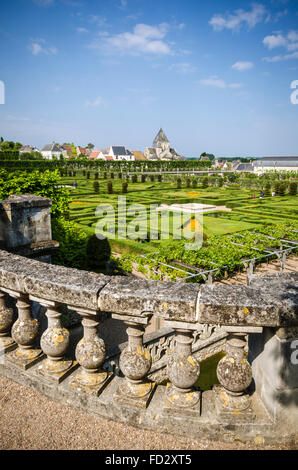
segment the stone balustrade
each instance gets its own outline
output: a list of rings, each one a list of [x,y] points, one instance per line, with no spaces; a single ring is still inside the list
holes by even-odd
[[[34,387],[52,398],[81,407],[92,413],[144,427],[217,439],[223,432],[226,438],[256,439],[261,436],[268,441],[277,440],[281,422],[285,423],[285,437],[289,440],[298,429],[298,365],[291,358],[294,352],[291,348],[298,337],[297,273],[282,273],[264,276],[250,275],[248,286],[228,285],[203,285],[145,280],[119,276],[114,277],[47,264],[2,250],[0,254],[0,354],[5,357],[0,363],[0,373],[17,381]],[[207,326],[216,325],[225,335],[224,356],[217,365],[217,382],[211,390],[201,391],[196,384],[200,376],[200,361],[193,349],[194,337]],[[167,385],[157,383],[150,378],[152,360],[149,348],[144,345],[144,332],[153,316],[164,320],[165,326],[176,332],[174,346],[167,354]],[[116,375],[103,368],[107,354],[105,344],[100,335],[101,315],[108,312],[113,319],[124,322],[127,328],[127,342],[119,357],[120,374]],[[81,316],[82,336],[75,346],[75,358],[69,355],[71,333],[60,323],[63,304],[76,311]],[[37,302],[46,309],[47,328],[41,332],[37,319],[32,316],[32,304]],[[282,385],[269,382],[273,370],[282,377]],[[277,360],[283,360],[287,375],[274,367]],[[271,347],[268,354],[268,332]],[[287,415],[287,405],[292,411]],[[289,429],[289,422],[294,423]]]

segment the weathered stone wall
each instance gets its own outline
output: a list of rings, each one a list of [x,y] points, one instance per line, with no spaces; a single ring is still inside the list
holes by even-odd
[[[52,240],[50,210],[52,200],[34,195],[14,195],[0,202],[0,242],[3,248],[13,251],[20,247],[24,247],[35,243],[48,241]]]

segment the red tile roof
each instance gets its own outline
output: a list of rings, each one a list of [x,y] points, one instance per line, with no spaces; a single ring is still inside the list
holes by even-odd
[[[93,151],[89,156],[90,159],[96,159],[98,156],[100,152],[98,151]]]

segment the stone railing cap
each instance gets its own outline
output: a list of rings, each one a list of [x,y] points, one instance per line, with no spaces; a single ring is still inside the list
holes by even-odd
[[[224,325],[245,326],[269,326],[273,327],[298,325],[298,289],[297,284],[293,283],[292,278],[289,276],[277,285],[276,281],[266,279],[264,285],[260,279],[255,279],[253,285],[248,286],[240,285],[206,285],[202,286],[199,298],[199,311],[198,320],[202,323],[212,323]]]
[[[172,282],[167,282],[130,278],[118,276],[113,278],[101,291],[99,295],[99,305],[101,310],[109,312],[120,313],[131,315],[139,315],[143,312],[150,312],[162,318],[176,320],[192,322],[196,322],[196,304],[200,285]]]
[[[251,278],[251,286],[214,284],[202,286],[192,283],[166,282],[119,276],[111,277],[105,275],[44,263],[13,254],[6,251],[0,251],[0,287],[8,290],[30,295],[35,298],[54,301],[93,311],[103,311],[126,316],[144,317],[153,314],[168,321],[179,322],[186,324],[215,324],[239,327],[259,327],[264,326],[277,327],[298,326],[298,302],[297,273],[281,274],[274,277],[264,276],[264,283],[261,278]]]
[[[41,299],[54,301],[80,307],[97,310],[98,308],[98,293],[111,278],[104,275],[45,263],[9,253],[5,251],[0,251],[0,286],[15,291],[28,294]]]
[[[0,209],[11,210],[11,208],[17,209],[27,207],[48,207],[52,205],[52,202],[50,198],[46,198],[38,195],[30,194],[24,194],[20,195],[11,195],[5,200],[0,200]]]

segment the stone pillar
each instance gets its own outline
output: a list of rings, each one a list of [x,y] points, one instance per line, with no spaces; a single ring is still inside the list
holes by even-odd
[[[48,326],[42,335],[40,341],[42,350],[48,356],[42,363],[39,368],[39,373],[41,373],[49,378],[53,379],[59,383],[73,370],[74,366],[73,361],[66,359],[65,355],[69,345],[69,333],[67,329],[62,327],[61,318],[60,304],[53,302],[40,301],[40,304],[47,307],[46,315],[48,319]]]
[[[12,195],[6,200],[0,201],[0,248],[20,255],[37,258],[42,261],[50,262],[50,255],[51,251],[59,246],[58,242],[52,241],[51,223],[50,208],[52,203],[50,199],[35,195],[25,194],[23,195]]]
[[[241,412],[245,412],[246,418],[248,413],[253,416],[251,405],[251,399],[247,391],[252,381],[252,372],[251,367],[247,360],[245,351],[247,344],[246,337],[246,333],[240,332],[231,332],[230,330],[226,345],[226,356],[219,361],[217,368],[217,375],[220,385],[214,388],[216,395],[216,406],[219,415],[231,414],[232,416],[237,415]]]
[[[120,380],[119,386],[114,396],[115,399],[124,403],[142,407],[147,407],[154,391],[156,384],[147,379],[147,375],[151,367],[152,361],[150,353],[143,345],[143,338],[146,324],[148,324],[151,314],[144,317],[132,317],[116,315],[111,315],[115,318],[121,318],[127,326],[128,344],[121,353],[119,361],[120,370],[126,378]]]
[[[200,372],[200,367],[198,362],[192,355],[193,332],[189,329],[175,328],[176,334],[176,345],[175,352],[169,356],[167,368],[168,376],[171,383],[167,388],[167,404],[169,407],[188,408],[192,408],[199,404],[200,398],[200,393],[194,390],[194,385],[198,379]],[[168,327],[170,322],[166,322]]]
[[[10,335],[10,332],[13,321],[13,309],[7,307],[5,301],[5,293],[0,290],[0,355],[13,349],[16,347],[16,344]]]
[[[283,328],[264,328],[263,335],[250,335],[250,352],[249,357],[252,363],[253,376],[257,393],[261,398],[267,409],[273,418],[279,421],[281,427],[284,424],[287,430],[290,422],[293,430],[298,431],[298,326]]]
[[[39,325],[37,320],[32,318],[31,311],[31,303],[28,295],[22,294],[17,294],[17,301],[16,306],[18,310],[18,318],[12,327],[12,337],[19,347],[15,350],[8,354],[8,359],[25,369],[29,368],[44,357],[41,350],[35,347],[39,332]]]
[[[98,336],[97,331],[99,323],[99,315],[94,312],[92,316],[89,312],[84,312],[78,309],[78,313],[82,316],[83,333],[83,337],[77,344],[75,353],[77,361],[81,367],[78,371],[73,382],[73,386],[83,388],[85,392],[94,394],[98,396],[111,379],[112,374],[101,369],[101,367],[105,360],[106,352],[104,341]]]

